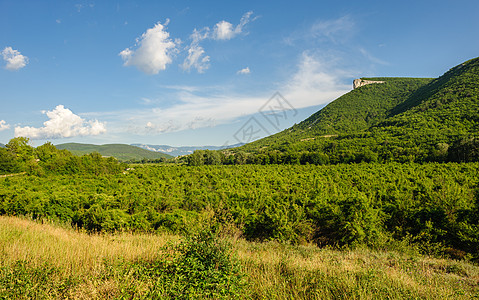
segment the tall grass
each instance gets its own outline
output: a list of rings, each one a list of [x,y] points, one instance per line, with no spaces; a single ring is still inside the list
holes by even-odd
[[[28,298],[111,299],[123,298],[134,299],[167,297],[172,294],[165,290],[178,288],[178,275],[171,283],[172,278],[162,273],[173,272],[177,274],[193,274],[175,271],[175,246],[167,246],[182,241],[181,237],[170,235],[155,235],[120,233],[111,235],[91,235],[53,224],[43,224],[15,217],[0,217],[0,298],[24,299]],[[240,238],[229,238],[230,247],[243,275],[242,289],[234,294],[218,293],[226,298],[265,299],[466,299],[479,298],[479,267],[468,262],[433,258],[393,251],[374,251],[366,249],[344,250],[320,249],[312,245],[294,246],[273,242],[259,243],[248,242]],[[192,260],[185,264],[183,259],[182,267],[196,263]],[[184,297],[194,298],[194,293]]]

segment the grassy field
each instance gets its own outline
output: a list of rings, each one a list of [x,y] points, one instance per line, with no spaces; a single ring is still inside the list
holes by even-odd
[[[274,242],[254,243],[229,235],[226,239],[227,259],[238,266],[238,274],[228,274],[229,285],[213,285],[208,288],[235,288],[232,292],[228,290],[220,291],[216,294],[204,294],[197,282],[188,281],[188,276],[171,276],[167,274],[185,274],[181,268],[188,268],[198,273],[189,260],[177,260],[178,256],[187,254],[178,250],[178,246],[186,240],[180,236],[119,233],[111,235],[91,235],[74,230],[66,226],[35,222],[22,218],[1,216],[0,221],[0,299],[56,299],[60,298],[75,299],[220,298],[265,299],[468,299],[479,298],[479,267],[468,262],[433,258],[416,254],[411,251],[375,251],[363,249],[345,250],[320,249],[311,245],[293,246]],[[184,294],[178,293],[180,287],[189,292]]]

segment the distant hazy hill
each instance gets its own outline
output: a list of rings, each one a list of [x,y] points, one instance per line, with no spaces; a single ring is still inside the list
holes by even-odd
[[[279,133],[232,150],[261,155],[261,161],[269,160],[279,153],[288,153],[288,161],[294,162],[306,156],[305,162],[308,162],[307,155],[314,153],[322,154],[321,160],[336,163],[341,162],[378,161],[440,161],[447,160],[458,161],[479,160],[479,58],[475,58],[456,66],[437,79],[420,78],[367,78],[372,80],[385,82],[366,85],[355,89],[332,102],[324,108],[302,122]]]
[[[167,145],[133,144],[131,145],[151,151],[167,153],[173,156],[179,156],[191,154],[196,150],[219,150],[232,148],[241,146],[244,144],[237,144],[229,146],[186,146],[176,147]]]
[[[1,143],[0,142],[0,147],[5,148],[5,145]]]
[[[66,149],[72,152],[73,154],[78,155],[89,154],[87,153],[97,152],[104,156],[111,156],[116,158],[122,161],[137,160],[148,159],[159,159],[163,158],[168,159],[173,157],[169,155],[164,153],[150,151],[134,146],[123,144],[117,144],[95,145],[91,144],[69,143],[54,146],[59,149]]]

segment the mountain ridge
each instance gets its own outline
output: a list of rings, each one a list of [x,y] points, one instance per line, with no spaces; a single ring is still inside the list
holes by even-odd
[[[165,153],[149,151],[135,146],[124,144],[112,144],[96,145],[92,144],[72,143],[65,143],[63,144],[55,145],[55,147],[61,150],[65,149],[71,152],[76,155],[88,154],[93,152],[97,152],[104,156],[111,156],[116,158],[122,161],[137,161],[145,159],[150,160],[159,160],[163,159],[165,160],[173,157]]]
[[[401,162],[412,161],[420,162],[433,161],[472,161],[479,160],[479,58],[474,58],[452,68],[437,78],[379,77],[361,79],[373,81],[385,81],[380,84],[371,84],[359,87],[343,95],[301,122],[283,131],[232,150],[233,154],[243,152],[250,155],[249,159],[250,163],[311,163],[310,156],[321,156],[321,163],[345,163],[367,161],[397,161]]]

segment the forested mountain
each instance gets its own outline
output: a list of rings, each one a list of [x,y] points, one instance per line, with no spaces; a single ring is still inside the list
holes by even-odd
[[[82,155],[97,152],[104,156],[111,156],[116,158],[122,161],[130,161],[153,160],[168,159],[173,157],[169,155],[164,153],[159,152],[155,152],[147,150],[134,146],[123,144],[115,144],[95,145],[91,144],[69,143],[61,144],[54,146],[60,149],[64,149],[68,150],[76,155]]]
[[[475,58],[453,68],[437,79],[417,78],[362,78],[366,80],[384,81],[384,83],[369,84],[355,89],[337,99],[304,121],[279,133],[224,153],[224,163],[257,163],[261,164],[280,163],[308,163],[319,164],[382,161],[414,161],[418,162],[431,161],[479,161],[479,58]]]

